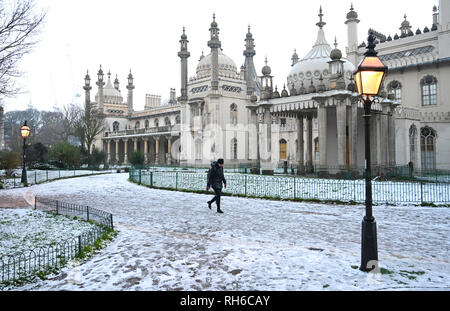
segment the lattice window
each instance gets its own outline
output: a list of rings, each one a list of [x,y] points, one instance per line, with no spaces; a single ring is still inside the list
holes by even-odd
[[[420,137],[421,145],[421,162],[423,170],[434,170],[436,167],[436,133],[431,127],[425,126],[427,127],[421,128],[421,139]]]
[[[115,121],[113,124],[113,131],[115,132],[119,131],[119,125],[120,127],[119,122]]]
[[[287,158],[287,141],[285,139],[281,139],[279,143],[280,143],[280,159],[282,160],[286,160]]]
[[[437,105],[437,80],[435,77],[431,76],[426,76],[421,80],[422,96],[422,105],[425,106],[433,105]]]
[[[388,91],[393,93],[395,97],[395,100],[401,103],[402,99],[402,87],[401,83],[395,80],[391,82],[390,82],[387,87]]]
[[[233,103],[230,107],[230,120],[232,125],[236,125],[237,123],[237,105]]]

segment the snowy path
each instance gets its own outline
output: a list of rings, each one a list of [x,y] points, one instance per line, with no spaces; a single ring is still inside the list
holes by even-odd
[[[25,286],[19,290],[257,290],[313,290],[418,289],[439,289],[450,290],[450,243],[449,238],[450,208],[398,207],[374,207],[374,213],[378,226],[378,242],[380,265],[392,274],[366,274],[358,270],[360,258],[360,229],[364,211],[364,206],[338,206],[224,197],[222,205],[225,214],[220,215],[208,209],[205,202],[212,196],[150,189],[127,182],[128,174],[113,174],[57,181],[28,188],[2,191],[2,195],[10,200],[22,198],[25,194],[29,201],[31,193],[97,208],[113,213],[115,227],[120,233],[111,244],[83,265],[64,269],[62,273],[54,278]]]

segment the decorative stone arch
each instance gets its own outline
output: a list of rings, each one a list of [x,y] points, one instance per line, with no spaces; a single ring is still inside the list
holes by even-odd
[[[396,98],[394,99],[400,103],[401,103],[402,99],[402,85],[400,81],[396,80],[391,80],[387,85],[387,89],[389,93],[392,92]]]
[[[170,118],[169,117],[165,117],[164,121],[166,126],[170,126],[171,125]]]
[[[149,128],[149,120],[147,120],[149,119],[145,120],[145,127],[146,129]]]
[[[233,102],[230,106],[230,123],[233,125],[237,125],[237,120],[238,116],[237,109],[237,105],[234,103]]]
[[[155,127],[159,127],[159,121],[157,117],[154,121],[154,123]]]
[[[140,123],[138,120],[135,124],[135,129],[139,129],[140,127]]]
[[[415,124],[413,124],[410,126],[409,133],[409,142],[410,160],[411,164],[412,162],[413,168],[416,167],[417,167],[417,155],[416,157],[417,151],[417,138],[418,132],[417,128]]]

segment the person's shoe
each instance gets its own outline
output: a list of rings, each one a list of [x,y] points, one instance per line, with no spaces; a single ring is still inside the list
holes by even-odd
[[[219,207],[217,210],[217,213],[224,213]]]
[[[211,204],[213,204],[209,201],[206,203],[208,204],[208,208],[211,209]]]

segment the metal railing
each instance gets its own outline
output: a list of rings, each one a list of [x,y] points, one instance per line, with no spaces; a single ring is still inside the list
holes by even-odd
[[[244,174],[225,174],[227,182],[227,188],[223,192],[248,197],[286,199],[320,201],[332,201],[365,203],[365,180],[326,179],[304,178],[280,176],[264,176]],[[450,204],[450,184],[444,183],[372,181],[373,202],[377,204],[415,204],[420,205],[431,204],[446,205]],[[185,172],[130,170],[129,175],[132,181],[153,187],[181,190],[198,191],[205,191],[207,174],[198,172]]]
[[[28,280],[29,278],[39,274],[51,272],[65,265],[66,262],[77,257],[81,257],[85,248],[94,245],[97,240],[114,229],[113,224],[113,215],[109,213],[93,208],[36,197],[35,202],[35,209],[41,210],[54,213],[58,215],[64,215],[94,222],[98,226],[78,236],[60,241],[47,246],[12,254],[0,256],[0,287],[15,284],[21,281]]]

